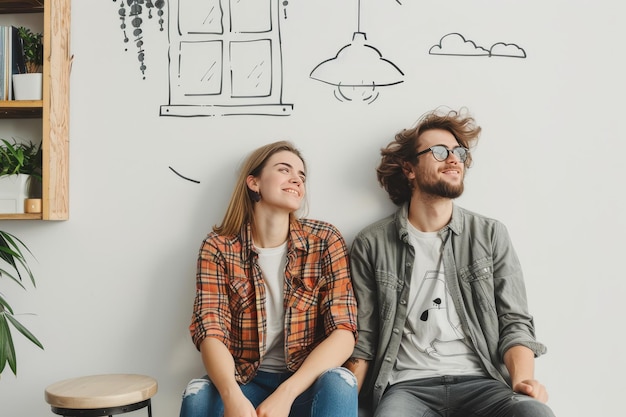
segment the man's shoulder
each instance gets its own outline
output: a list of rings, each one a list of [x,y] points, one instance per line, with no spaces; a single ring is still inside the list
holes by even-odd
[[[465,208],[457,205],[455,205],[455,209],[459,211],[457,212],[462,215],[464,221],[476,221],[490,223],[500,222],[499,220],[494,218]]]
[[[364,238],[369,236],[373,236],[386,233],[390,230],[397,230],[397,217],[395,213],[394,213],[375,221],[366,226],[357,234],[357,238]]]
[[[478,229],[496,229],[505,228],[504,224],[498,219],[455,205],[455,211],[453,217],[453,223],[456,222],[457,226],[461,226],[462,230],[467,228]]]

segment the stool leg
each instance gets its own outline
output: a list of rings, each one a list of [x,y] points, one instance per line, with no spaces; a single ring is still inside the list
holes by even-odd
[[[149,399],[148,404],[148,417],[152,417],[151,400],[152,399]]]

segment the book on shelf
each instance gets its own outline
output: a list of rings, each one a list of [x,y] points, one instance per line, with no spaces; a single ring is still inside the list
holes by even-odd
[[[12,75],[17,74],[26,73],[26,69],[24,59],[22,43],[16,26],[0,26],[0,100],[13,100],[13,84]]]
[[[0,27],[0,100],[6,100],[7,98],[6,91],[7,93],[7,83],[8,81],[6,76],[7,70],[6,66],[7,64],[5,57],[5,32],[4,27]]]

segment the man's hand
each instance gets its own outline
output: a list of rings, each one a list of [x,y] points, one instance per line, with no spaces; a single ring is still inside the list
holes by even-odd
[[[548,394],[545,386],[538,381],[533,379],[529,379],[520,382],[513,386],[513,390],[518,393],[530,396],[544,403],[548,402]]]

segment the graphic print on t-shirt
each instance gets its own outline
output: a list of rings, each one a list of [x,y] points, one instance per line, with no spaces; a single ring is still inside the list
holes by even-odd
[[[408,230],[410,243],[414,249],[414,261],[409,283],[408,306],[405,323],[392,374],[388,383],[394,384],[399,382],[444,375],[483,375],[479,359],[472,348],[461,325],[460,317],[448,288],[446,278],[446,269],[444,263],[444,240],[439,232],[422,232],[408,224]]]
[[[408,318],[412,341],[419,350],[432,356],[447,356],[467,354],[468,346],[463,342],[464,338],[459,317],[452,303],[445,281],[443,272],[430,270],[426,272],[425,276],[416,292],[416,298],[411,313]]]

